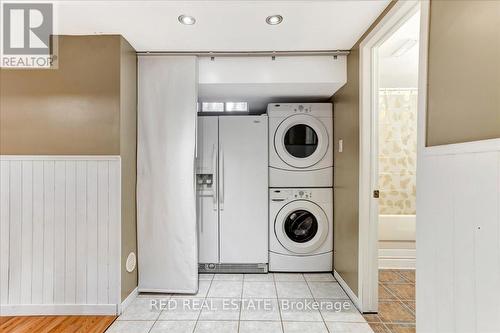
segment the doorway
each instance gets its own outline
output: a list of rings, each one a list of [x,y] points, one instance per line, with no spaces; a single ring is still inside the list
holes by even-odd
[[[359,294],[362,311],[366,313],[383,313],[388,306],[404,311],[407,315],[404,320],[412,326],[415,321],[415,306],[416,226],[416,202],[417,148],[420,144],[416,132],[420,133],[417,108],[422,103],[419,88],[422,84],[421,63],[425,57],[425,34],[428,9],[426,5],[415,1],[397,3],[375,29],[368,35],[360,46],[360,205],[359,210],[360,226],[359,233],[360,245],[359,280],[360,290]],[[398,286],[388,286],[396,282]]]

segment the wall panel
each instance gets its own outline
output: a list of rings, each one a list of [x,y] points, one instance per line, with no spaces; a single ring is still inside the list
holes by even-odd
[[[49,307],[54,314],[54,305],[77,305],[88,306],[83,312],[91,313],[116,312],[116,306],[121,303],[120,290],[120,157],[2,156],[0,172],[1,244],[0,289],[1,313],[46,313]]]
[[[426,149],[419,163],[419,182],[417,196],[417,284],[423,288],[417,288],[417,327],[419,332],[500,332],[500,300],[498,296],[500,292],[500,140],[491,140],[474,144],[472,149],[467,148],[468,144],[447,146]],[[476,149],[483,144],[486,148]]]

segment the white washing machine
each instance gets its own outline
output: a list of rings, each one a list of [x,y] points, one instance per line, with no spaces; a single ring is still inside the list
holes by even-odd
[[[269,187],[333,187],[333,120],[332,103],[296,103],[294,104],[269,104],[267,109],[269,122]]]
[[[281,189],[270,189],[270,205],[269,210],[270,214],[269,233],[270,240],[269,249],[269,270],[279,272],[331,272],[333,256],[333,188],[283,188]]]

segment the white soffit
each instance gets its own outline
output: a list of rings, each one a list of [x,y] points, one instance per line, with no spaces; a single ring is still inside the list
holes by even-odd
[[[345,84],[347,79],[346,66],[346,56],[339,56],[335,58],[331,56],[279,56],[274,60],[270,57],[215,57],[213,61],[208,57],[199,57],[199,88],[198,93],[200,102],[248,102],[251,111],[265,110],[268,103],[285,102],[323,101],[330,98],[337,90]]]
[[[55,6],[55,33],[72,35],[93,34],[122,34],[137,51],[268,51],[313,50],[349,50],[388,4],[389,0],[358,1],[354,0],[310,1],[263,1],[226,0],[222,1],[167,1],[163,0],[149,1],[79,1],[63,0],[53,2]],[[283,23],[272,26],[265,23],[266,17],[275,14],[283,15]],[[178,18],[180,14],[190,15],[196,18],[196,24],[188,26],[179,23]]]

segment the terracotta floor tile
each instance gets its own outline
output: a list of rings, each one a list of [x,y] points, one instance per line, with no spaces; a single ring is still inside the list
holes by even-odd
[[[393,333],[414,333],[416,332],[416,328],[414,324],[386,324],[386,325],[390,330]]]
[[[378,291],[378,295],[380,300],[397,300],[397,297],[395,296],[390,292],[381,284],[379,284]]]
[[[401,301],[415,313],[416,309],[415,301]]]
[[[367,322],[371,323],[382,322],[377,314],[363,314],[363,316]]]
[[[415,285],[413,284],[386,284],[385,286],[392,294],[396,295],[399,299],[404,300],[415,300]]]
[[[395,301],[379,301],[379,310],[378,314],[383,323],[388,323],[415,323],[415,317],[401,302]]]
[[[397,272],[401,275],[409,282],[415,283],[415,270],[400,270]]]
[[[382,283],[407,283],[407,281],[399,274],[395,271],[391,270],[379,270],[379,282]]]
[[[369,323],[370,326],[374,332],[375,333],[391,333],[383,323]]]

